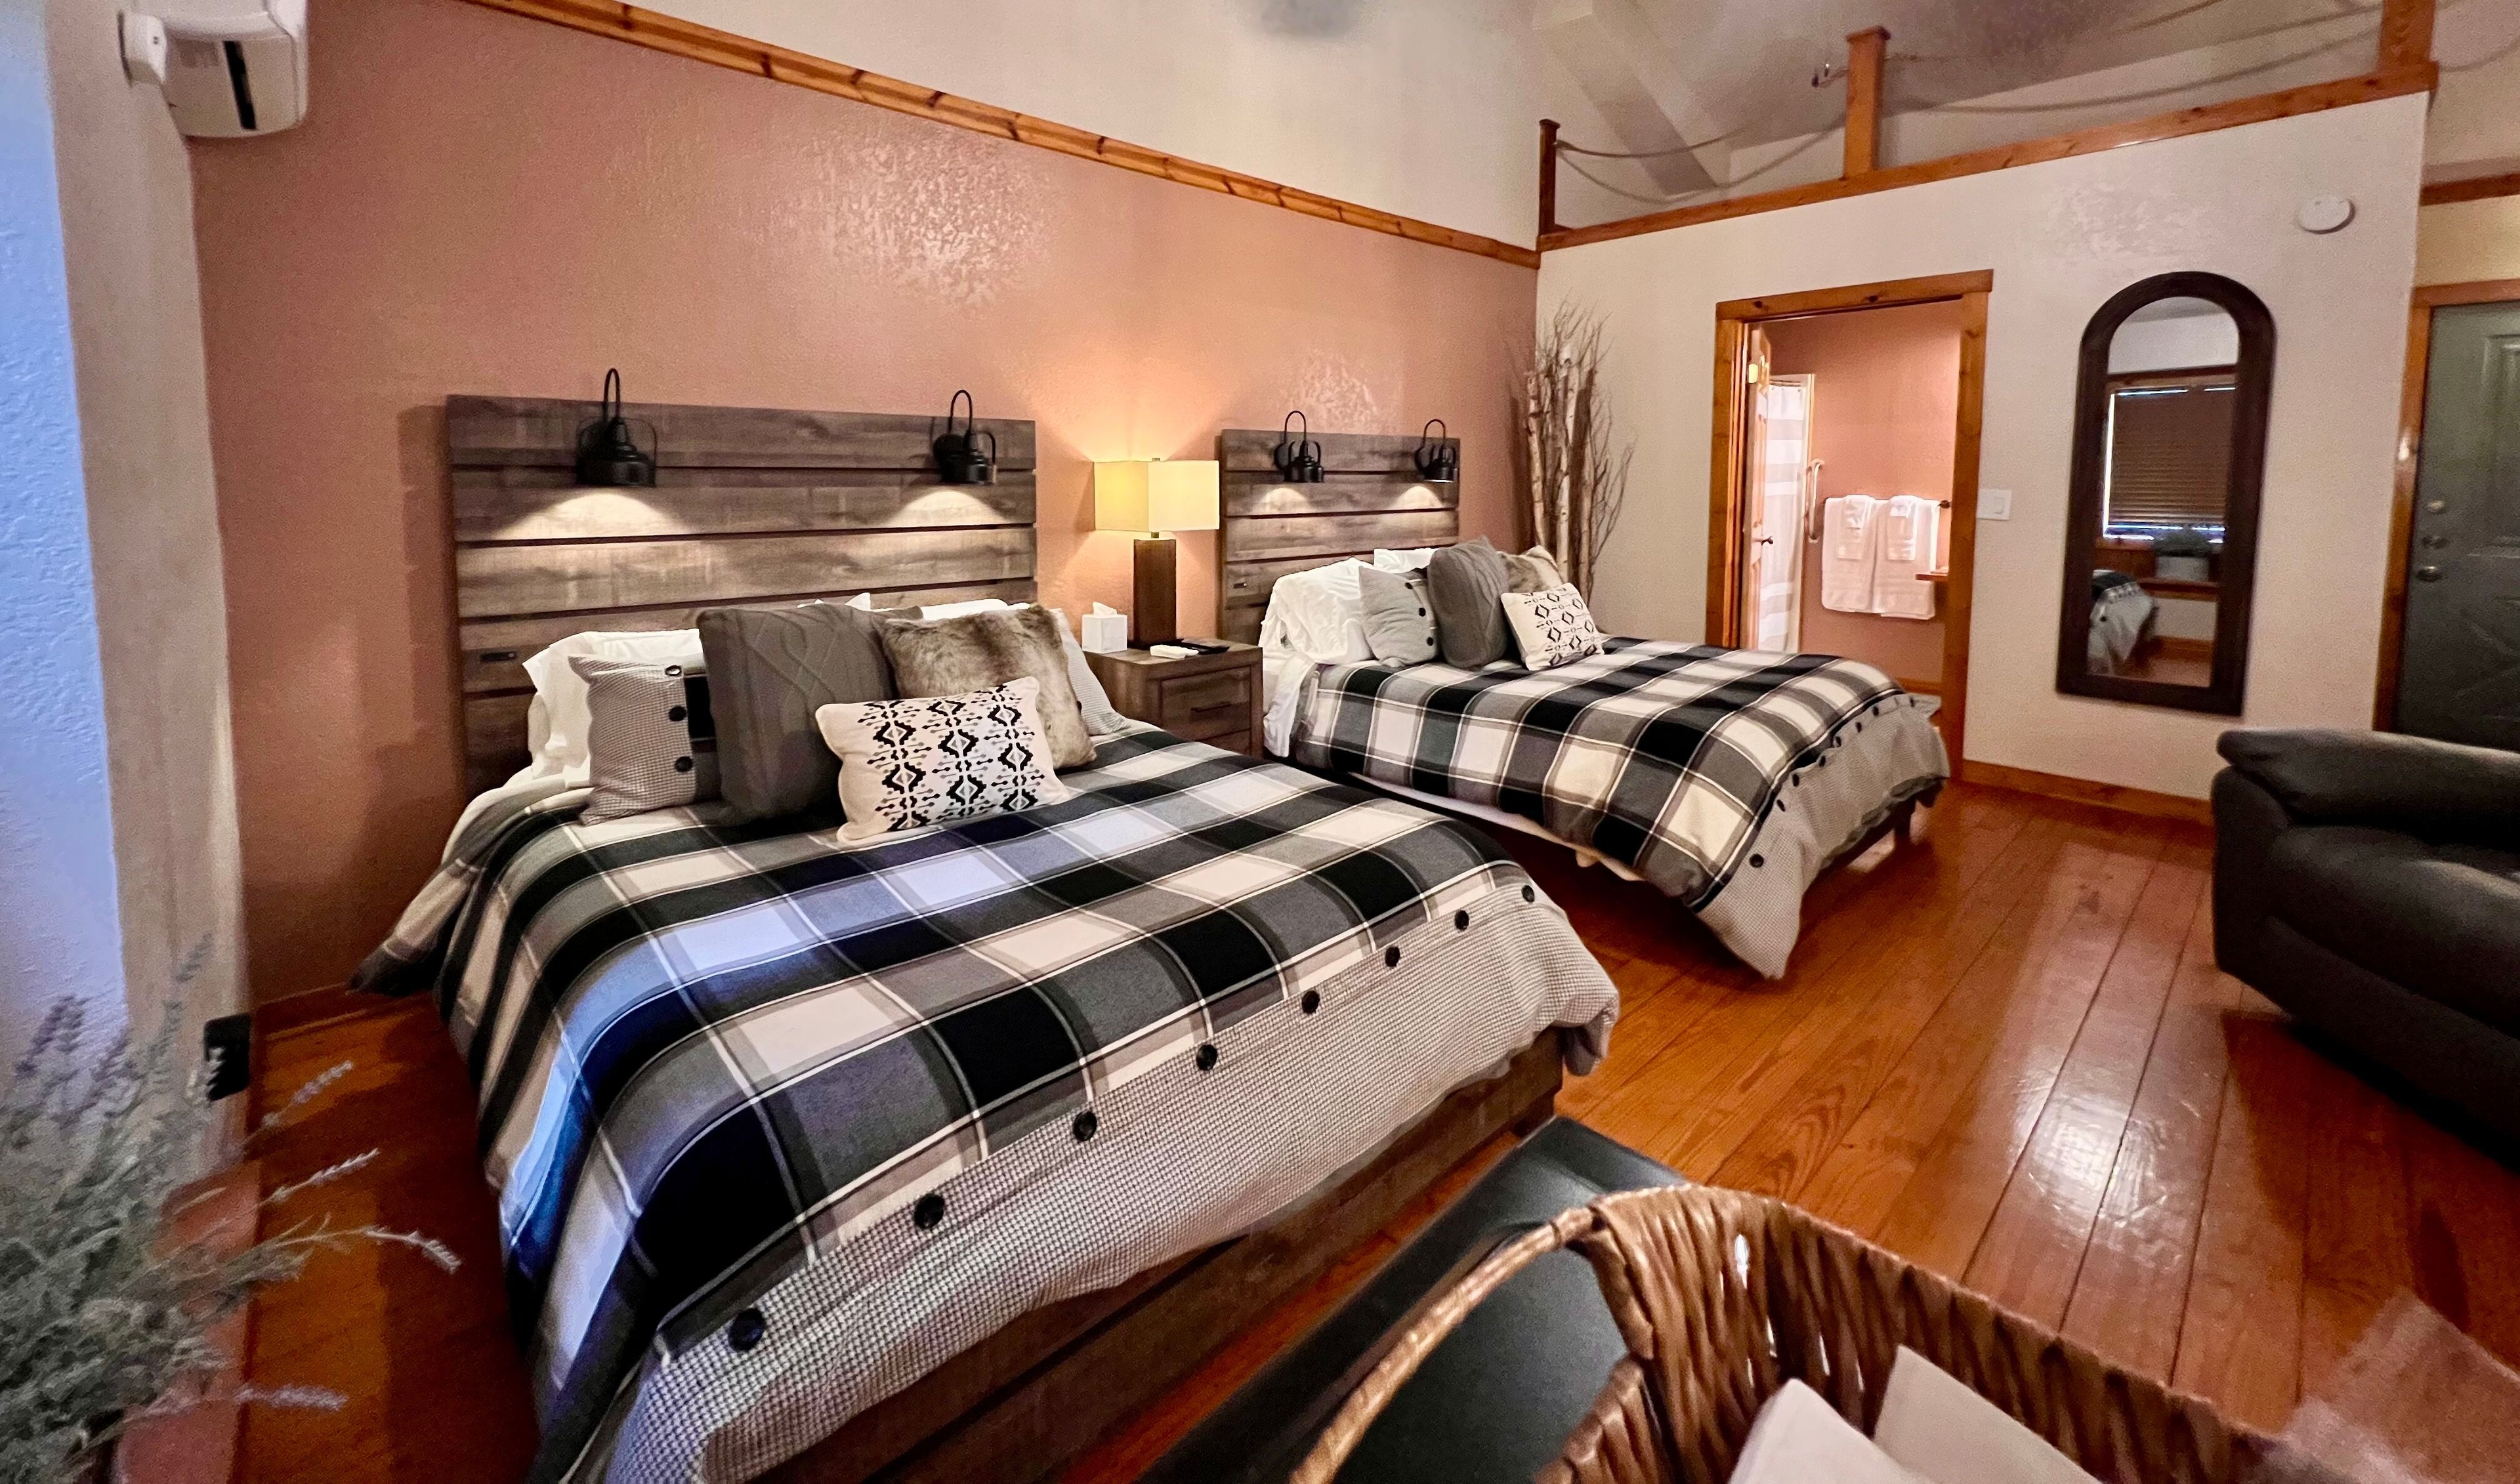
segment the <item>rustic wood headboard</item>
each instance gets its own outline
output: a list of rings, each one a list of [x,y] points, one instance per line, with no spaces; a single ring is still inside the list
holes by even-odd
[[[1421,441],[1415,435],[1313,433],[1328,477],[1321,483],[1288,484],[1280,477],[1273,454],[1287,435],[1276,429],[1225,429],[1218,436],[1222,490],[1219,637],[1256,643],[1271,589],[1280,576],[1352,556],[1369,557],[1374,549],[1449,545],[1459,538],[1459,482],[1426,482],[1418,474],[1414,457]]]
[[[656,487],[591,489],[573,483],[576,436],[600,409],[595,402],[455,395],[446,405],[467,782],[477,792],[522,767],[531,685],[520,662],[551,642],[584,630],[647,631],[688,627],[700,607],[792,603],[874,591],[879,604],[938,603],[989,597],[1027,601],[1035,595],[1035,429],[1029,421],[983,421],[999,450],[996,484],[939,485],[930,448],[943,420],[913,416],[631,404],[625,415],[653,425],[658,467]]]

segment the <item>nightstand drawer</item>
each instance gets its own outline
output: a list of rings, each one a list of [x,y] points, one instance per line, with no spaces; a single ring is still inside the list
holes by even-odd
[[[1243,666],[1233,669],[1161,681],[1157,687],[1160,726],[1188,739],[1202,740],[1248,729],[1251,721],[1253,667]]]

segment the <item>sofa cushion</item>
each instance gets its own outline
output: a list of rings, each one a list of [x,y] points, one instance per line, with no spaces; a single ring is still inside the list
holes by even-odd
[[[2298,827],[2282,832],[2268,854],[2269,893],[2275,914],[2304,936],[2384,977],[2507,1033],[2520,1035],[2520,852],[2484,845],[2429,844],[2408,834],[2362,827]]]

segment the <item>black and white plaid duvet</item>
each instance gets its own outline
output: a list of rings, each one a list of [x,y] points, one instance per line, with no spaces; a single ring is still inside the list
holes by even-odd
[[[957,1220],[939,1191],[1033,1128],[1081,1119],[1142,1074],[1193,1061],[1204,1070],[1228,1027],[1383,964],[1412,930],[1535,902],[1522,872],[1481,835],[1418,809],[1147,730],[1108,740],[1067,802],[851,845],[793,821],[739,827],[712,803],[578,828],[579,792],[521,802],[475,822],[357,982],[392,993],[433,986],[478,1089],[482,1147],[501,1204],[512,1310],[539,1360],[546,1434],[538,1476],[566,1475],[619,1417],[630,1382],[697,1343],[742,1351],[757,1297],[862,1233],[927,1231]],[[1616,999],[1558,925],[1590,978],[1572,1022],[1606,1025]]]
[[[1868,720],[1914,701],[1880,670],[1855,660],[1613,638],[1602,652],[1537,672],[1508,664],[1473,670],[1433,663],[1400,667],[1366,664],[1326,667],[1312,678],[1295,724],[1290,756],[1306,766],[1357,775],[1525,817],[1561,838],[1621,862],[1693,911],[1703,911],[1741,869],[1759,828],[1797,770],[1818,765]],[[1938,775],[1912,781],[1912,790],[1940,781]]]

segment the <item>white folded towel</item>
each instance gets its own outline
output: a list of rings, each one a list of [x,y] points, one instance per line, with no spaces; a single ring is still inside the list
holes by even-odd
[[[1933,500],[1903,494],[1889,499],[1873,522],[1881,527],[1880,556],[1874,566],[1870,610],[1879,615],[1922,620],[1933,618],[1936,608],[1933,584],[1918,579],[1922,573],[1934,571],[1939,538],[1939,505]]]
[[[1875,517],[1882,503],[1867,495],[1854,494],[1829,498],[1824,505],[1822,520],[1822,603],[1830,611],[1872,612],[1881,522]]]

